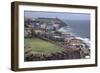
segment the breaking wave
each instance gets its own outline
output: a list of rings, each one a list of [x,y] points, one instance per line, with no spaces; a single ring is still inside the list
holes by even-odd
[[[58,29],[59,32],[68,33],[72,34],[71,35],[76,37],[76,38],[81,40],[89,46],[90,46],[90,39],[88,38],[84,38],[79,36],[72,32],[72,29],[68,26],[64,26],[66,27],[60,27],[62,28]]]
[[[76,38],[81,40],[89,46],[90,46],[90,40],[88,38],[76,37]]]
[[[71,32],[72,29],[68,26],[64,26],[66,27],[62,27],[57,30],[60,32],[62,32],[66,33],[67,32]]]

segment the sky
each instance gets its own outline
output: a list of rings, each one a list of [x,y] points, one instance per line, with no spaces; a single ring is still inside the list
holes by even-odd
[[[70,20],[90,20],[90,14],[84,13],[75,13],[61,12],[46,12],[40,11],[42,12],[38,11],[24,11],[24,13],[25,17],[32,18],[42,17],[49,18],[56,18],[56,17],[61,19]]]

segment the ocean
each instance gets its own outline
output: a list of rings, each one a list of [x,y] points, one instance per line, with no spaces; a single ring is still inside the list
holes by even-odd
[[[88,20],[64,20],[64,21],[67,25],[66,29],[67,28],[70,28],[70,32],[72,32],[75,36],[83,38],[87,38],[90,39],[90,21]]]

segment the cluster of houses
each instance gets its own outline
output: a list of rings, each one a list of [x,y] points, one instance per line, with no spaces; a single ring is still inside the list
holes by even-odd
[[[26,37],[30,34],[32,29],[33,29],[35,33],[41,33],[48,32],[52,32],[50,33],[54,32],[60,28],[60,27],[65,26],[67,25],[59,19],[57,18],[32,18],[32,19],[25,21],[25,37]]]
[[[88,45],[81,40],[76,38],[75,36],[71,35],[71,33],[67,32],[57,31],[61,28],[66,26],[68,25],[61,20],[57,18],[31,18],[33,19],[29,19],[25,20],[24,37],[35,37],[33,36],[39,37],[43,39],[44,38],[48,38],[46,39],[52,40],[56,42],[61,43],[64,48],[78,50],[80,50],[78,49],[82,50],[84,55],[89,56],[90,56],[90,50]]]

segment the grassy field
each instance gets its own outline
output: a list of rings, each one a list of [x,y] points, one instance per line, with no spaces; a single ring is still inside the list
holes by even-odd
[[[26,39],[25,37],[24,44],[25,49],[26,48],[30,48],[28,47],[32,48],[33,52],[44,53],[45,54],[49,54],[63,51],[64,49],[58,46],[47,41],[42,40],[37,38],[31,38],[33,39],[28,38]]]

